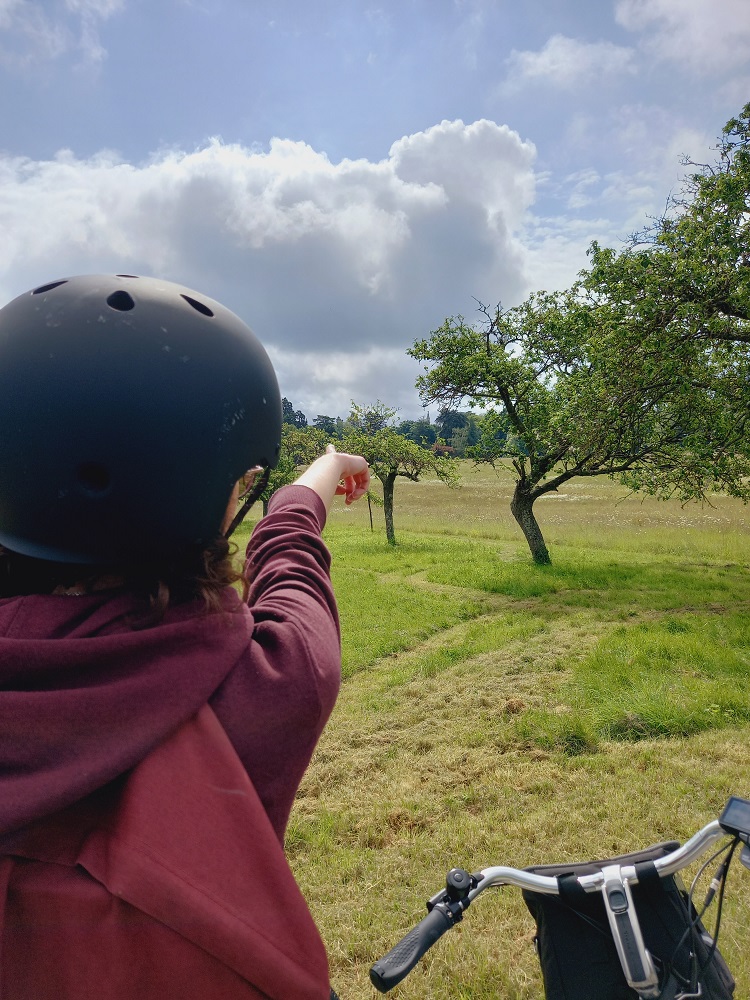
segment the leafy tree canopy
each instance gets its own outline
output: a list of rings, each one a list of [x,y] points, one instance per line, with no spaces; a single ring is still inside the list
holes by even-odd
[[[295,411],[292,403],[285,397],[282,400],[282,419],[284,424],[290,425],[299,428],[303,428],[307,426],[307,419],[304,413],[300,410]]]
[[[363,455],[370,465],[372,473],[382,483],[384,512],[388,542],[396,543],[394,524],[394,492],[396,479],[400,476],[417,482],[426,472],[432,472],[443,482],[452,487],[458,485],[459,478],[456,464],[449,459],[440,456],[400,434],[393,425],[395,411],[379,401],[370,407],[353,404],[343,442],[349,451]]]
[[[340,437],[343,429],[343,422],[340,418],[327,415],[318,414],[313,421],[313,426],[332,437]]]
[[[432,446],[438,439],[438,429],[426,419],[420,419],[418,420],[405,420],[400,422],[395,428],[397,433],[417,444],[420,444],[426,447]]]

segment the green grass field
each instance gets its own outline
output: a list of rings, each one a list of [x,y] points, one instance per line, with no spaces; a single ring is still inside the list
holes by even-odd
[[[603,478],[574,481],[535,507],[554,561],[551,567],[535,567],[509,511],[510,480],[465,464],[463,488],[452,492],[436,481],[396,484],[396,548],[387,546],[379,508],[372,533],[366,504],[335,507],[326,530],[341,613],[345,678],[340,699],[301,788],[288,833],[288,855],[328,945],[334,985],[343,1000],[377,997],[368,980],[368,968],[424,915],[424,901],[441,887],[448,869],[580,860],[630,851],[664,839],[684,839],[715,816],[730,793],[750,796],[750,508],[719,495],[703,508],[625,496],[623,488]],[[443,938],[392,996],[534,1000],[542,996],[541,979],[532,946],[533,924],[517,890],[484,893],[459,928]],[[737,998],[750,997],[750,962],[745,945],[750,918],[750,873],[736,863],[730,871],[720,944],[738,981]]]

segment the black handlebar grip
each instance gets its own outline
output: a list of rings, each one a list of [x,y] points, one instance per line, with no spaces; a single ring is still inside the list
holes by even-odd
[[[370,981],[383,994],[401,982],[433,944],[448,930],[454,925],[455,920],[443,910],[438,905],[396,945],[381,959],[374,964],[370,971]]]

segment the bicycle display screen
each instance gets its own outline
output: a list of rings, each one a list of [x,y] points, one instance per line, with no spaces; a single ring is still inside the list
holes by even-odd
[[[728,801],[719,819],[720,826],[729,832],[744,838],[750,837],[750,801],[734,796]]]

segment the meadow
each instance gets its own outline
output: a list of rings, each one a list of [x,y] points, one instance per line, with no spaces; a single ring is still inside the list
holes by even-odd
[[[465,462],[462,488],[453,491],[436,481],[396,483],[396,548],[387,544],[378,507],[371,532],[367,504],[334,507],[326,531],[341,614],[344,676],[340,699],[298,795],[287,837],[288,856],[328,946],[334,986],[343,1000],[371,1000],[378,995],[368,980],[368,968],[424,915],[424,901],[442,887],[447,869],[457,865],[473,871],[494,864],[525,865],[612,856],[667,839],[683,840],[718,814],[730,793],[750,797],[750,507],[718,495],[702,507],[645,499],[604,478],[574,480],[535,506],[554,563],[536,567],[508,509],[511,481]],[[479,1000],[540,1000],[541,978],[532,943],[534,927],[518,890],[488,891],[391,996],[403,1000],[433,996]],[[737,979],[737,998],[750,997],[750,957],[745,946],[750,918],[750,873],[736,862],[730,870],[719,945]]]

